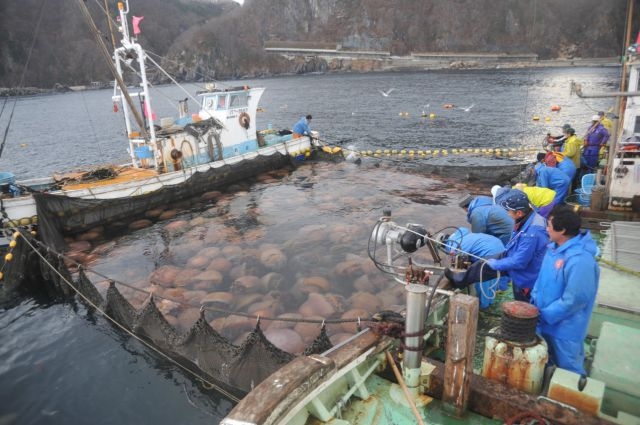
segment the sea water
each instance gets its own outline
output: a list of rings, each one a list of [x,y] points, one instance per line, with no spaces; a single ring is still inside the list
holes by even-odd
[[[266,88],[256,122],[259,130],[273,123],[274,129],[290,128],[302,115],[312,114],[311,128],[319,132],[322,141],[355,150],[398,149],[511,148],[540,146],[545,133],[559,134],[563,123],[571,123],[579,135],[586,131],[593,113],[614,106],[614,99],[581,99],[570,95],[570,80],[581,82],[585,93],[617,90],[619,68],[564,68],[556,69],[490,70],[294,76],[241,82]],[[49,300],[26,296],[0,310],[0,423],[40,424],[87,423],[190,423],[217,423],[232,407],[231,401],[203,389],[197,381],[96,314],[77,304],[57,304]],[[464,213],[455,204],[455,194],[465,190],[465,183],[419,175],[405,175],[371,167],[343,165],[319,180],[310,171],[303,181],[294,178],[255,189],[272,194],[268,208],[287,204],[287,210],[258,225],[285,233],[315,223],[328,227],[344,221],[367,227],[381,215],[383,208],[390,205],[400,221],[438,225],[464,225]],[[37,177],[77,167],[127,162],[128,154],[121,113],[113,113],[109,89],[9,100],[0,120],[4,131],[11,108],[15,109],[0,162],[0,171],[12,172],[18,180]],[[184,99],[184,94],[169,87],[159,87],[153,98],[157,116],[171,116],[173,108],[166,99]],[[231,205],[240,211],[245,203],[259,209],[261,196],[251,190]],[[310,208],[295,208],[329,193],[332,201],[322,203],[322,214],[314,214]],[[353,253],[366,256],[366,240],[353,245]],[[142,250],[136,263],[154,262],[149,251]],[[465,107],[475,105],[468,112],[457,108],[444,109],[444,103]],[[378,93],[392,87],[396,89],[386,98]],[[551,112],[551,105],[561,105],[560,112]],[[191,101],[190,112],[198,111]]]

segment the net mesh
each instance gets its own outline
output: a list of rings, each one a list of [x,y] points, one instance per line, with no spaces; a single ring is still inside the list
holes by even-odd
[[[197,369],[201,375],[240,396],[246,393],[271,374],[293,359],[295,355],[284,351],[272,344],[263,333],[258,319],[255,327],[239,346],[234,345],[210,326],[202,309],[200,316],[186,333],[181,334],[168,322],[159,309],[153,296],[149,295],[148,299],[140,309],[136,309],[122,294],[116,282],[110,281],[104,298],[81,269],[73,280],[63,262],[43,248],[37,248],[42,256],[33,255],[27,244],[17,244],[14,255],[22,256],[23,267],[11,267],[7,269],[8,282],[15,282],[28,276],[24,272],[34,266],[49,277],[44,286],[41,279],[38,289],[61,299],[69,299],[76,296],[91,309],[98,309],[104,312],[113,322],[151,344],[167,355],[182,363],[186,362]],[[304,355],[324,352],[332,346],[323,325],[318,336],[304,351]],[[24,280],[20,286],[8,285],[4,291],[26,289]],[[69,279],[70,285],[64,279]]]

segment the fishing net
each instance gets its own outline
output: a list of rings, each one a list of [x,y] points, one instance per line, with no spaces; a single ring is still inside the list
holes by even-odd
[[[267,377],[293,359],[295,355],[279,349],[267,339],[257,321],[255,327],[245,338],[240,346],[234,345],[210,326],[204,310],[200,311],[200,316],[186,332],[180,333],[168,322],[158,308],[154,298],[151,294],[141,308],[137,309],[122,295],[115,282],[110,282],[104,298],[82,269],[72,278],[63,261],[40,246],[36,252],[27,244],[20,242],[12,252],[19,261],[12,261],[5,270],[7,278],[2,293],[6,297],[18,290],[38,290],[59,298],[69,299],[75,296],[91,310],[101,310],[116,325],[142,339],[191,370],[195,369],[205,382],[212,382],[238,396],[242,396]],[[305,355],[322,352],[332,347],[323,326],[318,336],[304,351]]]
[[[233,183],[249,179],[264,171],[280,168],[291,163],[291,156],[276,152],[270,155],[260,155],[248,161],[243,161],[201,171],[184,170],[187,181],[136,196],[124,196],[114,199],[97,199],[75,198],[47,193],[34,193],[38,215],[40,236],[47,245],[57,250],[65,249],[64,236],[83,232],[98,226],[103,226],[116,232],[158,205],[174,204],[179,201],[198,196],[205,192],[224,188]],[[144,192],[144,186],[131,191],[135,192]]]

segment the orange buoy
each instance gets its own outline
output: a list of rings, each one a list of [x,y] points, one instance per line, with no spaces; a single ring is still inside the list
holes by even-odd
[[[455,107],[455,105],[453,104],[445,104],[442,106],[446,109],[451,109]]]
[[[558,105],[554,105],[552,106],[551,107],[551,111],[557,112],[561,110],[561,107]]]

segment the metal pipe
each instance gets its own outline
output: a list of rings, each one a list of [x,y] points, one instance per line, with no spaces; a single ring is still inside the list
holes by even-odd
[[[410,284],[406,286],[407,296],[407,312],[405,322],[405,332],[409,335],[419,335],[405,337],[405,348],[403,366],[403,375],[408,387],[416,390],[419,386],[421,366],[423,337],[422,334],[424,328],[426,309],[425,311],[427,293],[429,289],[426,285],[420,284]]]
[[[607,171],[604,197],[607,202],[607,210],[608,208],[608,201],[610,197],[610,190],[613,172],[613,165],[618,145],[618,141],[623,133],[624,123],[624,117],[623,112],[627,105],[628,99],[621,96],[616,99],[616,111],[618,118],[614,131],[610,139],[607,166]],[[624,91],[629,89],[627,82],[628,74],[628,68],[629,56],[626,50],[630,45],[631,39],[632,20],[634,5],[634,0],[628,0],[627,9],[627,21],[625,27],[625,39],[622,48],[622,70],[620,84],[620,90]],[[635,88],[637,91],[637,84]]]
[[[640,96],[640,91],[619,91],[615,92],[595,94],[585,94],[576,92],[576,95],[581,98],[600,98],[623,97],[627,97]]]

